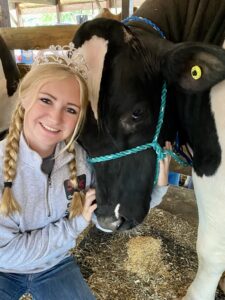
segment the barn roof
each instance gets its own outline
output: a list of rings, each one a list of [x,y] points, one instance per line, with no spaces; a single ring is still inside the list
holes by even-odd
[[[145,0],[11,0],[7,1],[3,0],[0,0],[0,7],[4,16],[2,21],[0,15],[0,27],[10,27],[10,19],[14,18],[17,24],[16,26],[25,26],[21,22],[21,16],[29,14],[44,13],[52,13],[56,12],[57,14],[65,12],[74,12],[78,11],[83,12],[86,10],[92,11],[92,15],[103,8],[111,9],[116,8],[116,13],[119,13],[122,7],[122,16],[125,17],[129,16],[128,12],[132,11],[132,7],[139,7]],[[119,11],[117,12],[117,8]],[[14,13],[11,12],[14,11]]]
[[[90,5],[96,6],[100,5],[103,7],[121,7],[122,3],[123,0],[9,0],[9,3],[11,7],[15,5],[19,6],[20,9],[25,11],[28,9],[34,8],[49,7],[58,5],[59,6],[64,10],[68,7],[74,7],[72,8],[80,7],[82,4],[84,9],[86,7],[84,6],[90,7]],[[124,0],[127,2],[131,1],[129,2],[135,6],[139,6],[145,1],[143,0]]]

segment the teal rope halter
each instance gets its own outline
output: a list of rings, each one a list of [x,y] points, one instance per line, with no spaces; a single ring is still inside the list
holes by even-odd
[[[159,170],[159,161],[163,159],[164,159],[167,154],[171,155],[177,162],[183,166],[188,166],[188,163],[187,163],[179,158],[174,152],[170,150],[166,150],[161,147],[158,142],[158,139],[163,122],[166,103],[167,87],[166,82],[164,82],[162,87],[161,100],[161,104],[159,114],[158,122],[156,127],[156,131],[152,142],[148,143],[129,149],[112,154],[106,155],[90,158],[89,156],[88,161],[88,162],[93,164],[113,160],[133,154],[152,148],[155,150],[157,157],[156,169],[155,176],[154,184],[156,184],[158,180]]]

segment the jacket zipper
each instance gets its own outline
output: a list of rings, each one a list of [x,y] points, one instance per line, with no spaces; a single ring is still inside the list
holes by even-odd
[[[49,218],[51,214],[50,210],[49,199],[48,193],[49,195],[49,188],[51,188],[52,181],[51,180],[51,175],[49,174],[47,178],[47,183],[46,196],[47,210],[48,216]]]

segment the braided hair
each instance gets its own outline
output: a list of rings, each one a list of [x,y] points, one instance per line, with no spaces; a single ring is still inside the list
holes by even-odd
[[[21,82],[19,88],[19,102],[12,116],[9,132],[6,138],[6,142],[4,162],[3,172],[4,178],[4,187],[0,207],[0,211],[3,215],[8,216],[21,211],[21,207],[14,197],[12,191],[13,182],[16,176],[20,136],[23,129],[23,124],[25,111],[23,107],[24,101],[30,101],[29,109],[31,108],[37,97],[38,92],[43,85],[50,81],[63,79],[71,76],[75,77],[79,84],[80,90],[80,96],[81,108],[76,126],[72,135],[66,142],[66,146],[61,151],[58,155],[62,154],[62,152],[67,151],[75,156],[69,164],[70,176],[71,182],[74,188],[73,198],[71,204],[69,217],[71,218],[81,213],[83,208],[84,198],[84,193],[78,189],[77,177],[75,145],[74,140],[77,139],[83,125],[85,119],[88,100],[88,92],[86,83],[83,78],[68,67],[62,64],[52,64],[50,65],[46,64],[44,65],[38,65],[32,68],[25,76]]]

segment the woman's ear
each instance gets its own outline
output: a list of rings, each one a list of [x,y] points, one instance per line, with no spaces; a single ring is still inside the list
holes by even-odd
[[[27,103],[30,102],[26,100],[26,97],[19,97],[19,100],[21,104],[22,108],[26,109]]]
[[[32,104],[31,103],[30,99],[25,98],[27,97],[22,97],[24,98],[21,98],[20,102],[22,107],[25,111],[29,110]]]
[[[20,101],[22,108],[26,109],[25,108],[25,103],[24,99],[21,99],[21,103]]]

